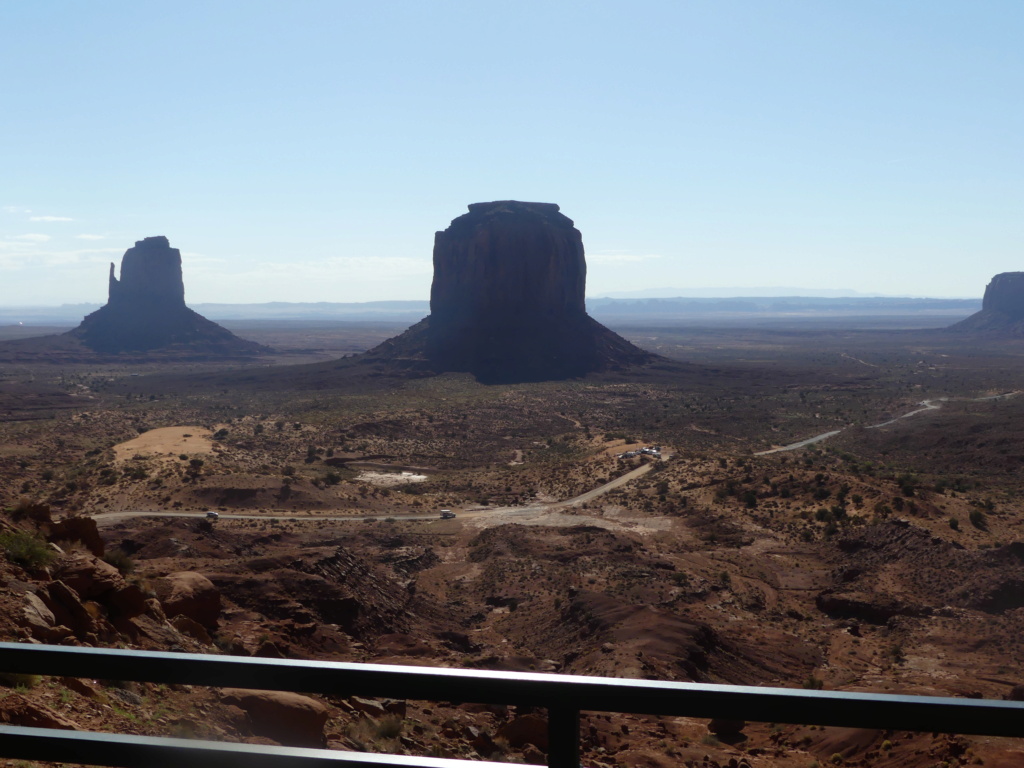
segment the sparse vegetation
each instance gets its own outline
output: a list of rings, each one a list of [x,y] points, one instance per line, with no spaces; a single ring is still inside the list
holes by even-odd
[[[132,573],[134,569],[134,562],[131,557],[121,550],[117,549],[113,549],[105,553],[103,560],[118,569],[122,576],[126,576]]]
[[[878,685],[972,686],[989,698],[1001,692],[975,672],[1007,665],[996,677],[1011,678],[1018,610],[998,603],[1019,567],[1002,544],[1016,541],[1021,512],[1012,435],[1018,403],[942,409],[890,430],[848,430],[828,445],[760,457],[755,452],[847,424],[877,423],[911,409],[924,395],[909,384],[974,393],[990,385],[952,362],[941,374],[895,354],[887,361],[853,350],[870,363],[852,379],[817,351],[783,352],[773,366],[735,365],[736,349],[715,352],[693,343],[697,376],[648,381],[592,380],[485,387],[462,375],[338,385],[336,390],[246,390],[244,386],[134,394],[130,401],[95,381],[96,404],[46,421],[2,421],[5,504],[14,505],[23,487],[53,507],[53,518],[137,509],[240,512],[260,519],[183,520],[130,518],[101,528],[110,562],[139,585],[176,570],[214,573],[232,622],[222,621],[209,650],[362,660],[392,654],[450,666],[499,667],[660,679],[719,679],[739,683],[772,679],[811,690]],[[348,748],[523,760],[522,752],[494,733],[519,713],[409,704],[408,716],[355,714],[335,700],[330,732]],[[731,749],[693,725],[669,734],[636,716],[595,724],[586,762],[610,762],[621,745],[656,748],[683,763],[680,746]],[[183,705],[205,707],[211,724],[231,734],[233,726],[199,690],[186,694],[172,686],[141,704],[119,703],[120,720],[146,731],[204,736],[207,724]],[[114,445],[164,424],[196,424],[215,431],[212,453],[175,446],[164,455],[118,456]],[[559,505],[641,465],[616,460],[623,440],[668,445],[672,458],[602,496]],[[786,726],[749,732],[750,749],[807,748],[822,730]],[[47,704],[75,720],[94,703],[56,687]],[[941,677],[918,662],[929,653],[924,625],[945,633]],[[86,609],[104,631],[119,618],[107,597],[94,596]],[[424,470],[428,480],[382,486],[370,481],[380,467],[392,476]],[[203,642],[181,630],[173,640],[189,650],[203,650]],[[1007,431],[970,442],[975,424]],[[1012,378],[1002,367],[992,373],[991,389]],[[954,450],[931,429],[946,418],[942,438],[959,440]],[[53,538],[67,552],[81,551],[82,543]],[[458,517],[440,524],[438,510],[455,509]],[[15,579],[43,583],[44,575],[16,573]],[[937,611],[923,621],[914,614],[921,605]]]
[[[42,680],[42,676],[34,674],[30,674],[11,672],[0,672],[0,686],[22,690],[28,690],[34,688],[39,685]]]
[[[26,568],[43,568],[51,564],[56,557],[56,552],[50,548],[46,542],[34,534],[24,531],[11,531],[9,532],[0,532],[0,549],[9,561]]]

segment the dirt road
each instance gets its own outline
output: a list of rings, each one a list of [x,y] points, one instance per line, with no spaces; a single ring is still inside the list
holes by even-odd
[[[559,501],[533,504],[519,507],[482,507],[459,512],[457,517],[462,518],[533,516],[585,503],[601,496],[651,471],[655,463],[646,463],[621,476],[573,498]],[[427,521],[440,519],[436,514],[379,514],[335,516],[304,513],[285,513],[251,514],[222,512],[217,519],[237,520],[342,521],[365,521],[391,518],[404,521]],[[134,510],[130,511],[102,513],[92,516],[100,528],[137,517],[170,518],[207,518],[206,512],[183,512],[148,510]],[[661,461],[669,459],[667,454]]]
[[[979,402],[1004,399],[1018,395],[1021,391],[1012,392],[975,398],[951,398],[945,397],[921,401],[918,405],[923,406],[889,420],[876,424],[866,426],[865,429],[875,429],[882,428],[924,412],[936,410],[942,408],[942,403],[954,401],[971,402]],[[786,445],[754,453],[755,457],[791,451],[823,441],[841,433],[844,429],[839,429],[820,434],[807,439]]]

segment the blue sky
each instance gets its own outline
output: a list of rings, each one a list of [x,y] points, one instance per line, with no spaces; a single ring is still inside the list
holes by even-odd
[[[589,268],[588,295],[654,288],[796,286],[897,295],[979,296],[992,274],[1024,268],[1024,2],[731,2],[386,2],[40,2],[0,3],[0,142],[0,305],[104,302],[107,264],[140,238],[163,233],[183,252],[189,302],[344,301],[427,298],[433,235],[472,202],[508,198],[557,202],[583,233]]]

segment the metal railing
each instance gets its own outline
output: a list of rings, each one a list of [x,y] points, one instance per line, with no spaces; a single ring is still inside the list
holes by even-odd
[[[254,658],[8,643],[0,643],[0,672],[287,691],[342,696],[371,696],[405,699],[544,707],[548,712],[548,757],[551,768],[578,768],[580,711],[608,712],[895,730],[1024,737],[1024,703],[1020,702],[653,681],[563,675]],[[290,768],[357,766],[401,766],[411,768],[465,768],[499,764],[436,758],[399,756],[53,730],[0,725],[0,757],[113,766],[156,766]]]

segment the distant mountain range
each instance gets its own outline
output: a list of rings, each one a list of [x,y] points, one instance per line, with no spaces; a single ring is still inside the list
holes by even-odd
[[[758,287],[752,288],[721,287],[717,288],[657,288],[629,291],[602,292],[599,297],[621,299],[646,298],[727,298],[750,297],[758,298],[771,297],[803,297],[828,298],[879,297],[883,294],[868,294],[846,289],[819,289],[792,287]]]
[[[810,296],[739,296],[727,298],[716,297],[632,298],[588,298],[587,303],[588,312],[599,321],[639,322],[659,320],[695,320],[702,318],[788,316],[792,317],[889,316],[937,316],[961,319],[981,309],[981,299],[944,299],[853,296],[833,297]],[[429,301],[385,301],[354,303],[317,302],[311,303],[276,302],[257,304],[192,304],[191,308],[213,321],[332,321],[413,323],[429,314]],[[85,315],[99,308],[97,304],[66,304],[56,307],[0,307],[0,325],[43,325],[66,326],[77,325]]]

